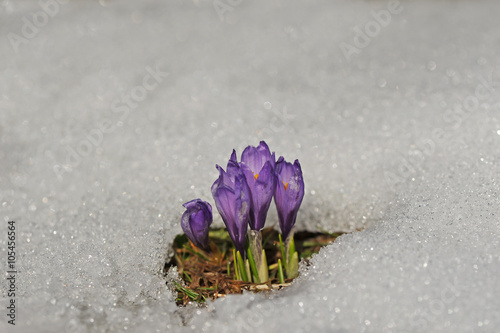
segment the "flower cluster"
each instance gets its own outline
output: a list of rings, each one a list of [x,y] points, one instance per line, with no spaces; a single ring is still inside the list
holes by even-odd
[[[239,274],[241,279],[251,281],[251,275],[254,282],[267,282],[267,264],[262,245],[261,231],[265,225],[267,214],[274,196],[281,230],[287,248],[282,255],[288,278],[296,276],[297,265],[298,259],[294,259],[293,231],[297,214],[304,195],[304,183],[300,164],[297,159],[293,164],[288,162],[282,157],[277,160],[265,142],[261,141],[257,147],[249,146],[242,153],[240,163],[234,149],[225,170],[218,165],[219,177],[213,184],[211,190],[217,208],[224,222],[240,258],[250,258],[250,263],[243,262]],[[208,237],[208,228],[212,221],[212,212],[210,204],[199,199],[184,204],[186,211],[182,217],[181,225],[185,233],[195,246],[205,250],[209,250]]]

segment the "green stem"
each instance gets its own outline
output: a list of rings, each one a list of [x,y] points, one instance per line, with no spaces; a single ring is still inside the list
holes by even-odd
[[[241,280],[247,282],[251,282],[248,277],[247,272],[245,265],[245,262],[242,257],[240,252],[238,251],[237,250],[236,255],[237,261]]]
[[[262,232],[260,231],[250,230],[247,235],[248,235],[248,247],[247,254],[250,260],[250,264],[253,271],[252,260],[254,265],[255,265],[256,273],[254,272],[255,281],[258,283],[262,283],[269,280],[266,256],[262,246]]]
[[[281,234],[279,234],[279,244],[281,252],[283,263],[286,268],[287,263],[285,249],[283,243]]]
[[[287,259],[285,266],[287,278],[294,278],[298,276],[298,254],[296,251],[294,240],[294,230],[293,227],[291,231],[285,241],[285,256]]]
[[[237,280],[241,280],[238,268],[236,252],[234,248],[233,249],[233,261],[235,268],[235,279]]]
[[[261,283],[260,279],[259,278],[259,273],[257,269],[255,261],[251,250],[247,250],[247,254],[248,258],[247,260],[249,263],[251,269],[253,280],[256,283]]]
[[[284,277],[282,264],[281,259],[278,259],[278,276],[280,284],[284,284],[285,283],[285,279]]]

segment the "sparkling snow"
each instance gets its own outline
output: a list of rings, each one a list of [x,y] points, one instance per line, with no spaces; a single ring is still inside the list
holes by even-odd
[[[5,269],[7,220],[17,221],[17,316],[15,329],[5,319],[6,283],[2,283],[0,332],[171,332],[175,331],[238,332],[495,332],[500,326],[500,182],[499,154],[500,140],[500,3],[493,1],[402,2],[397,7],[390,1],[297,1],[279,1],[272,4],[262,1],[76,1],[55,5],[55,0],[21,2],[5,0],[0,3],[0,156],[1,254]],[[209,189],[217,175],[215,163],[225,165],[233,147],[238,151],[264,138],[276,154],[301,161],[307,190],[297,223],[297,229],[361,231],[346,235],[317,254],[290,288],[271,294],[236,295],[211,303],[208,308],[177,308],[162,273],[173,237],[180,232],[181,203],[199,197],[213,203]],[[273,204],[267,224],[278,223]],[[360,39],[359,30],[369,34]],[[347,44],[352,52],[344,55]]]

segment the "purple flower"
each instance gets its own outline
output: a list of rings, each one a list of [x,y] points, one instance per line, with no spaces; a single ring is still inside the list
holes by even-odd
[[[219,177],[212,186],[211,190],[218,210],[225,224],[230,236],[234,243],[237,250],[244,256],[245,243],[248,225],[249,215],[251,200],[249,189],[242,171],[236,160],[236,154],[234,150],[227,165],[227,172],[222,169],[219,165],[216,166],[219,171]]]
[[[274,196],[277,209],[280,227],[283,235],[286,240],[295,223],[298,210],[301,204],[304,194],[304,185],[301,167],[299,161],[295,160],[294,164],[285,161],[283,157],[280,157],[276,164],[276,187],[275,196]]]
[[[186,209],[181,218],[181,226],[184,232],[196,247],[207,250],[209,242],[209,227],[212,222],[212,208],[209,203],[199,199],[195,199],[183,204]]]
[[[266,216],[270,206],[275,189],[275,184],[276,180],[274,172],[275,164],[275,155],[271,153],[266,143],[262,140],[257,147],[251,146],[246,147],[242,154],[240,166],[246,179],[250,192],[252,200],[250,210],[250,229],[259,231],[263,228],[266,220]]]

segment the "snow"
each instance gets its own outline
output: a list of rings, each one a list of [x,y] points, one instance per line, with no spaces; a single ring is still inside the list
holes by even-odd
[[[46,13],[39,2],[2,1],[0,52],[0,157],[1,257],[7,258],[7,220],[17,221],[17,320],[15,330],[2,315],[0,332],[12,332],[233,331],[354,332],[494,332],[500,325],[500,275],[498,149],[500,142],[500,80],[498,2],[402,2],[386,24],[376,26],[377,13],[394,9],[390,1],[316,1],[306,6],[303,2],[224,1],[226,12],[215,10],[213,1],[73,2],[57,5],[47,0]],[[172,240],[181,230],[182,203],[198,197],[213,203],[209,188],[218,175],[214,164],[225,164],[234,147],[240,154],[247,144],[255,145],[264,138],[272,150],[290,160],[301,160],[307,190],[297,223],[297,229],[359,231],[343,236],[317,254],[290,288],[271,294],[234,295],[210,304],[208,308],[177,308],[162,272]],[[370,29],[367,41],[346,59],[340,45],[356,46],[356,31]],[[8,300],[5,283],[1,285],[3,308]],[[273,207],[267,225],[278,223]],[[37,18],[38,28],[23,27]],[[12,44],[13,33],[23,40]],[[222,225],[219,215],[213,225]]]

